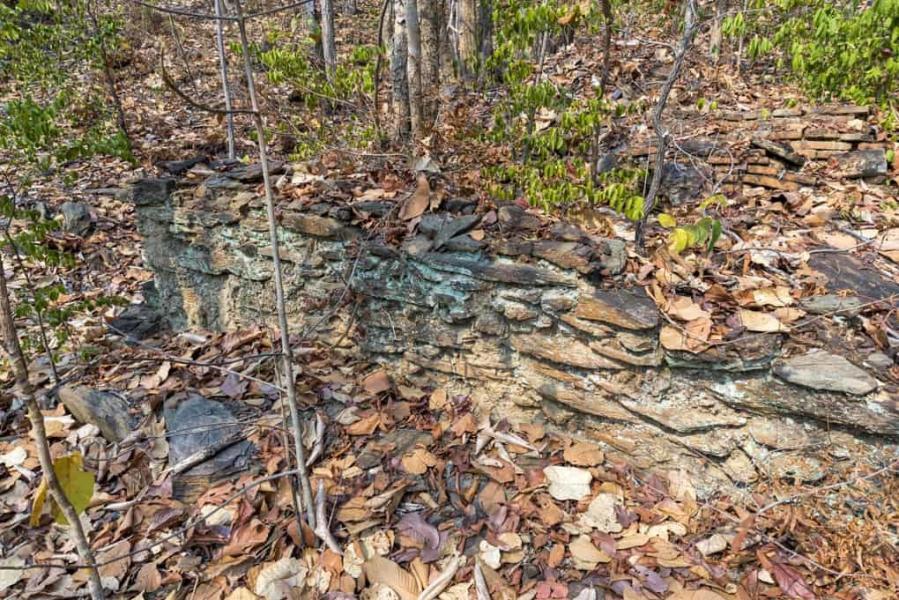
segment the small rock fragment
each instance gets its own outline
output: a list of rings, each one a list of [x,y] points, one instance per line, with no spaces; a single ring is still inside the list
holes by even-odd
[[[579,500],[590,494],[590,484],[592,480],[592,475],[589,471],[580,468],[559,466],[551,466],[544,469],[544,474],[549,482],[549,492],[552,497],[558,500]]]
[[[70,201],[63,203],[60,207],[60,213],[63,219],[62,227],[65,232],[82,237],[88,234],[93,226],[93,221],[89,207],[83,203]]]
[[[66,385],[59,389],[59,397],[70,413],[80,422],[94,425],[99,428],[104,438],[111,442],[119,442],[123,440],[133,431],[129,415],[129,406],[126,400],[111,392],[96,390],[83,386],[72,386]]]

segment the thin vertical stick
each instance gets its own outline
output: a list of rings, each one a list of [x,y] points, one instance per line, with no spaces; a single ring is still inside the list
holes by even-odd
[[[305,454],[302,441],[302,429],[299,416],[285,303],[278,235],[278,227],[275,214],[274,201],[268,166],[264,126],[257,98],[244,17],[240,0],[233,0],[236,14],[242,50],[247,88],[255,126],[264,186],[266,209],[269,226],[270,242],[272,247],[276,304],[282,348],[283,368],[289,408],[294,434],[294,443],[304,508],[307,514],[307,523],[314,531],[316,520],[312,494],[305,463]]]
[[[88,570],[90,595],[95,600],[104,600],[105,596],[93,553],[77,513],[65,494],[54,469],[43,418],[29,376],[25,360],[20,346],[11,308],[2,256],[0,253],[0,330],[2,330],[3,343],[14,373],[16,386],[27,407],[38,450],[40,464],[51,496],[61,510],[71,528],[78,553],[83,563],[91,566]]]
[[[118,125],[127,142],[129,153],[133,150],[132,144],[122,103],[117,91],[116,83],[111,60],[109,54],[100,26],[99,19],[95,13],[92,0],[89,0],[86,4],[86,11],[91,21],[100,52],[103,65],[103,69],[110,95],[116,110],[117,120]]]
[[[659,191],[662,181],[665,154],[671,135],[669,130],[662,124],[662,116],[667,104],[669,96],[682,70],[686,55],[691,45],[697,26],[697,18],[695,0],[686,0],[685,5],[684,31],[676,50],[674,64],[662,88],[661,93],[653,112],[652,119],[658,147],[655,159],[655,165],[649,190],[644,200],[643,215],[636,228],[636,244],[641,253],[645,246],[645,224],[655,205],[655,201]]]
[[[224,23],[222,19],[216,20],[216,43],[219,56],[220,68],[220,76],[221,76],[225,110],[227,111],[226,119],[227,127],[227,138],[228,158],[232,160],[235,159],[235,139],[234,116],[231,110],[231,97],[228,76],[228,70],[227,57],[225,52],[224,37]],[[219,18],[223,16],[222,0],[214,0],[215,15]]]

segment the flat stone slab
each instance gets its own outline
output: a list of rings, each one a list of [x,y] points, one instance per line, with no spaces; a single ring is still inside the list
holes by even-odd
[[[884,277],[881,273],[847,253],[830,253],[813,255],[809,261],[809,266],[823,274],[828,280],[826,286],[828,291],[835,293],[844,290],[850,290],[856,295],[866,299],[881,300],[899,294],[899,284]]]
[[[812,351],[805,354],[777,361],[773,364],[773,371],[779,377],[791,383],[818,390],[841,392],[856,395],[863,395],[875,390],[878,384],[877,380],[868,373],[850,362],[846,358],[821,351]]]
[[[166,428],[166,435],[169,445],[169,466],[174,466],[192,455],[218,443],[228,437],[236,434],[245,428],[225,405],[194,393],[178,394],[165,402],[164,413]],[[190,499],[197,496],[211,483],[244,470],[248,467],[254,447],[249,441],[244,440],[224,448],[209,459],[196,465],[177,477],[174,483],[175,496],[184,499]]]
[[[638,330],[655,328],[659,322],[658,308],[642,287],[608,289],[598,290],[591,296],[581,298],[575,310],[574,315],[579,318],[607,323],[627,329]]]
[[[122,441],[133,431],[128,402],[123,398],[111,392],[96,390],[83,386],[72,386],[66,385],[59,389],[59,398],[76,420],[83,423],[94,425],[99,428],[104,438],[113,443]]]

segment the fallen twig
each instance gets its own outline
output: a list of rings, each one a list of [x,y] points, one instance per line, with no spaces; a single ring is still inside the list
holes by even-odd
[[[319,484],[315,501],[316,523],[314,530],[315,535],[325,543],[327,547],[338,555],[342,555],[343,552],[338,543],[331,533],[328,527],[328,519],[326,511],[326,497],[323,480],[319,480]]]

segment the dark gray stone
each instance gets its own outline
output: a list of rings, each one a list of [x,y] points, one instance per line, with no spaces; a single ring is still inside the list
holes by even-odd
[[[241,165],[225,172],[226,177],[245,183],[249,183],[262,181],[263,175],[261,164],[255,163],[250,165]],[[270,175],[284,173],[284,163],[276,160],[268,160],[268,171]]]
[[[888,166],[885,151],[881,149],[871,149],[867,150],[860,150],[837,155],[831,158],[836,164],[837,172],[842,176],[848,178],[864,178],[884,176],[888,173]]]
[[[752,145],[763,150],[772,155],[796,166],[802,167],[805,163],[806,159],[792,150],[789,146],[776,142],[759,138],[752,139]]]
[[[509,231],[535,231],[541,227],[541,222],[539,218],[534,215],[528,213],[522,208],[513,204],[501,206],[497,212],[498,219],[501,229]]]
[[[83,386],[76,386],[64,385],[58,392],[60,400],[77,421],[97,426],[104,438],[113,443],[121,442],[133,432],[133,423],[129,413],[129,406],[126,400],[111,392],[96,390]]]
[[[706,179],[703,173],[693,166],[676,163],[664,163],[663,170],[661,192],[671,203],[677,206],[701,199],[706,187]]]
[[[196,165],[206,161],[208,157],[202,156],[198,156],[196,157],[184,160],[178,160],[162,161],[155,163],[158,167],[173,175],[179,176],[182,175]]]
[[[455,237],[470,230],[481,221],[480,215],[467,215],[446,221],[436,234],[434,240],[434,249],[440,249],[446,242]]]
[[[86,236],[91,230],[94,224],[89,206],[83,203],[69,201],[62,204],[59,209],[61,215],[63,219],[62,227],[65,232],[81,237]]]
[[[176,465],[192,455],[221,441],[226,438],[243,430],[245,426],[237,422],[230,410],[222,403],[207,399],[196,393],[181,394],[166,401],[164,411],[166,426],[166,434],[169,445],[169,466]],[[222,450],[211,458],[187,470],[184,475],[188,477],[197,476],[207,478],[210,482],[244,470],[249,466],[249,462],[254,446],[248,441],[244,440]]]
[[[165,321],[161,313],[144,303],[130,305],[120,314],[109,321],[110,327],[117,333],[125,335],[131,339],[142,340],[160,333],[166,326]]]
[[[886,278],[878,271],[849,254],[836,252],[814,254],[809,261],[810,266],[824,275],[827,279],[826,289],[830,292],[835,293],[846,290],[850,290],[854,294],[866,300],[882,300],[899,295],[899,284]]]
[[[801,308],[807,312],[813,314],[826,314],[852,316],[856,315],[861,307],[864,303],[861,299],[855,296],[839,296],[835,294],[827,294],[819,296],[815,296],[803,299],[800,303]]]
[[[175,188],[175,178],[149,178],[139,180],[132,185],[131,201],[138,207],[143,207],[165,203]]]

